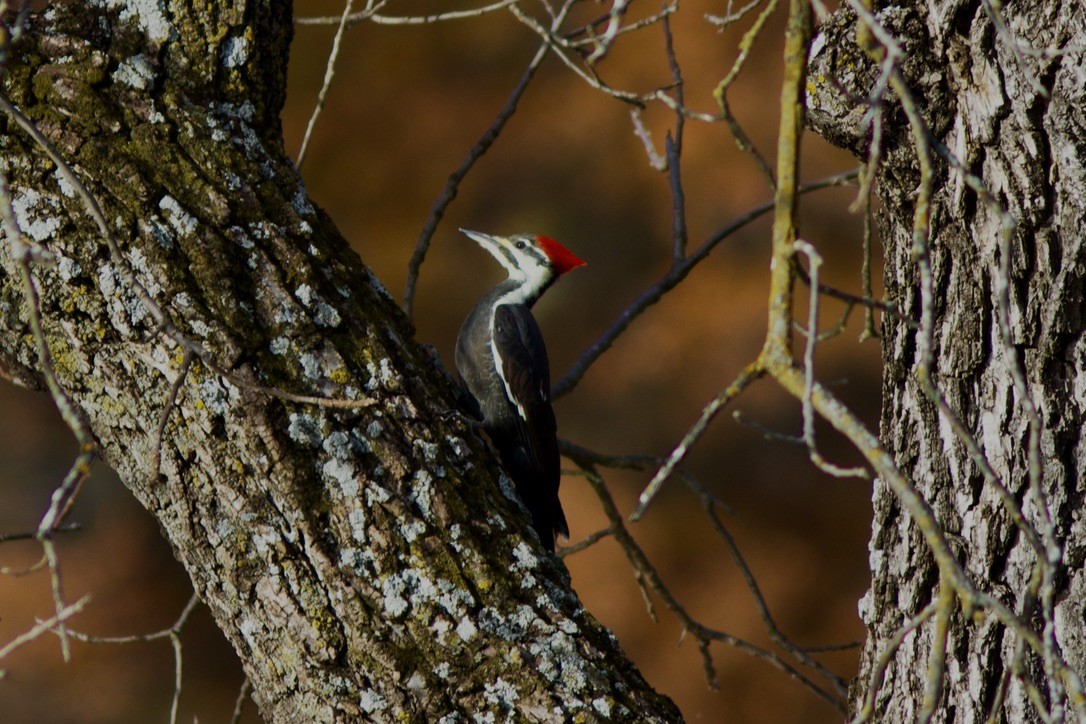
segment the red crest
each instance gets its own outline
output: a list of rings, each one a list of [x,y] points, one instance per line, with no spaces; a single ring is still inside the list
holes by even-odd
[[[545,236],[539,235],[536,240],[540,248],[545,252],[552,263],[557,275],[561,275],[578,267],[588,264],[578,257],[557,241]]]

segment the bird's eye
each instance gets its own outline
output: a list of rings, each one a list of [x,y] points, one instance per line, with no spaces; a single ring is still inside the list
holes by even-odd
[[[516,249],[521,250],[525,249],[527,245],[523,240],[517,240],[514,245]]]

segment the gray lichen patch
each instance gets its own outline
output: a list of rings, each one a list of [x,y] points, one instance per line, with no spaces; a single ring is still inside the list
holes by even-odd
[[[302,284],[295,290],[294,295],[306,308],[310,310],[317,325],[321,327],[332,328],[339,326],[342,320],[337,310],[331,305],[319,297],[309,284]]]
[[[164,212],[167,221],[176,233],[182,236],[190,236],[196,232],[198,225],[197,219],[186,211],[176,199],[167,194],[162,199],[159,204],[159,208]]]
[[[112,75],[113,81],[137,90],[147,90],[154,80],[155,72],[153,64],[146,55],[140,54],[128,58],[120,63]]]
[[[222,65],[227,68],[235,68],[244,64],[248,61],[250,53],[250,46],[248,38],[241,36],[234,36],[226,39],[222,46],[221,59]]]
[[[42,242],[52,238],[61,225],[60,217],[61,211],[55,204],[53,198],[42,194],[33,188],[24,188],[13,194],[12,205],[19,228],[26,236],[35,241]]]
[[[92,4],[107,9],[120,9],[120,20],[134,20],[145,34],[148,40],[155,44],[160,44],[176,37],[176,33],[169,18],[164,0],[93,0]]]
[[[69,11],[76,27],[87,7],[109,7],[108,24],[124,12],[125,24],[112,36],[108,56],[92,58],[91,43],[72,43],[71,60],[8,77],[57,145],[76,160],[101,202],[122,253],[112,255],[84,217],[71,184],[56,186],[54,168],[39,169],[40,155],[21,149],[32,171],[12,173],[15,190],[50,189],[24,203],[28,223],[46,220],[33,234],[58,247],[58,264],[41,276],[53,288],[46,307],[64,312],[63,323],[48,322],[62,380],[71,384],[117,470],[159,520],[220,624],[242,656],[271,718],[316,721],[426,717],[433,721],[456,709],[502,720],[525,713],[563,718],[566,711],[600,712],[586,703],[557,704],[547,692],[551,681],[571,681],[570,699],[608,702],[609,689],[592,677],[608,667],[604,651],[581,646],[582,667],[563,657],[593,631],[558,589],[561,576],[506,517],[510,507],[491,484],[492,467],[471,439],[447,431],[434,414],[445,388],[434,385],[407,322],[308,197],[278,143],[274,90],[257,98],[249,85],[270,39],[247,32],[248,14],[218,5],[209,23],[194,22],[204,5],[147,0],[123,4],[111,0]],[[152,324],[130,284],[139,280],[179,331],[208,350],[208,358],[189,361],[181,346]],[[16,292],[0,273],[0,319],[29,369],[33,356]],[[375,398],[369,408],[346,410],[293,401],[241,383],[240,378],[301,395]],[[166,419],[155,481],[149,475],[161,419]],[[183,365],[187,371],[172,410],[165,403]],[[290,17],[273,2],[265,12],[281,14],[279,33],[289,34]],[[223,368],[241,376],[235,385],[216,371]],[[595,682],[590,700],[578,681]],[[50,229],[52,210],[62,226]]]

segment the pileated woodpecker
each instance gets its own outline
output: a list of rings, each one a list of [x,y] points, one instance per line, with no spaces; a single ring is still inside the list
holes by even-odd
[[[529,309],[559,276],[586,263],[557,242],[544,236],[521,234],[504,237],[460,229],[485,249],[508,271],[510,277],[483,296],[464,322],[457,338],[455,362],[466,392],[465,403],[479,420],[498,451],[505,471],[511,476],[521,500],[531,514],[533,526],[544,546],[554,551],[556,533],[569,537],[568,528],[558,496],[560,465],[555,419],[550,400],[549,363],[542,335]]]

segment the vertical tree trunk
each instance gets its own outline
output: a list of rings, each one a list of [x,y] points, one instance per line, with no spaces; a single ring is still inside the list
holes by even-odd
[[[1013,222],[1009,260],[1002,257],[1000,216],[950,163],[938,159],[931,219],[930,253],[936,302],[933,379],[997,475],[1024,509],[1026,520],[1043,530],[1045,515],[1029,492],[1029,418],[1027,404],[1014,387],[1014,366],[1021,365],[1042,426],[1040,445],[1044,493],[1065,560],[1055,582],[1055,631],[1067,663],[1081,672],[1086,664],[1086,526],[1083,519],[1083,468],[1086,463],[1086,339],[1083,335],[1086,208],[1086,59],[1080,51],[1045,58],[1028,50],[1086,46],[1086,21],[1082,4],[1035,0],[1003,6],[1005,33],[981,3],[907,3],[877,13],[902,42],[904,70],[934,137],[985,184]],[[963,442],[917,380],[917,327],[888,314],[884,320],[883,441],[932,507],[970,577],[1042,631],[1039,608],[1026,597],[1036,554]],[[913,722],[933,691],[927,681],[937,627],[933,619],[905,639],[891,659],[885,677],[872,676],[895,634],[938,595],[939,574],[924,540],[888,487],[876,481],[871,549],[872,584],[859,609],[870,633],[853,694],[858,710],[874,684],[878,689],[876,719]],[[1023,681],[1033,681],[1047,708],[1049,689],[1037,657],[1028,655],[1015,667],[1016,638],[990,615],[972,619],[958,610],[950,621],[945,670],[936,719],[949,721],[982,722],[1000,696],[1006,700],[998,719],[1019,722],[1039,717]],[[913,219],[920,179],[917,157],[900,107],[887,112],[885,155],[878,178],[880,238],[885,248],[886,295],[911,320],[921,318],[918,265],[913,244]],[[865,156],[872,138],[858,126],[863,111],[824,78],[831,76],[862,97],[871,91],[879,72],[855,45],[855,16],[841,12],[824,27],[813,77],[820,85],[812,95],[812,126],[828,138]],[[1002,342],[998,299],[1001,264],[1009,267],[1011,350]]]
[[[271,721],[461,721],[468,715],[521,718],[677,720],[675,706],[648,687],[607,631],[580,606],[562,565],[531,540],[525,515],[501,494],[490,455],[463,425],[445,416],[453,404],[447,385],[411,338],[411,326],[320,211],[312,206],[282,145],[279,123],[291,31],[291,3],[242,0],[208,4],[117,2],[59,4],[35,20],[7,64],[4,92],[39,128],[95,194],[117,245],[111,249],[91,220],[76,187],[9,116],[3,124],[0,151],[22,231],[53,254],[55,264],[33,268],[58,379],[85,418],[107,461],[158,520],[199,593],[240,656],[263,714]],[[5,252],[0,269],[0,368],[29,385],[42,386],[43,374],[30,331],[29,304],[15,260]]]

